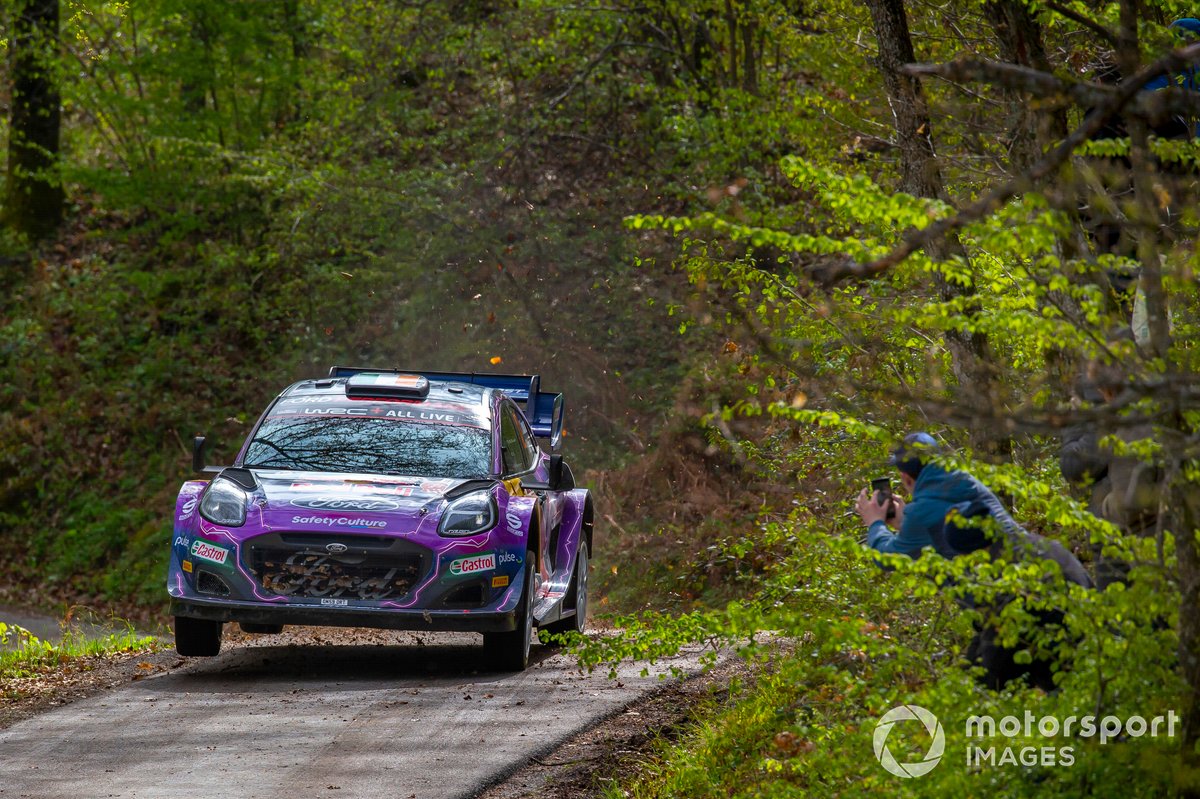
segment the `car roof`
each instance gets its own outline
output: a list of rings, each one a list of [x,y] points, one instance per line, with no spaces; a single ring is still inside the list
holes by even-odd
[[[429,393],[426,398],[457,402],[463,404],[482,403],[495,391],[490,388],[463,382],[432,380],[430,384]],[[348,378],[337,378],[330,377],[298,381],[285,389],[280,396],[312,395],[337,396],[345,397]]]
[[[347,378],[334,378],[330,377],[298,381],[284,389],[268,411],[267,416],[287,415],[291,408],[304,408],[304,413],[319,414],[321,408],[334,409],[393,406],[397,404],[413,408],[431,408],[458,413],[460,422],[487,428],[491,426],[493,410],[501,395],[497,390],[472,384],[452,381],[430,380],[428,395],[404,397],[369,397],[347,396]]]

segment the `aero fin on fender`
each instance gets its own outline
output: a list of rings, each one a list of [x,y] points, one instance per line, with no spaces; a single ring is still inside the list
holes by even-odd
[[[248,469],[237,467],[227,467],[220,471],[219,477],[223,477],[233,482],[248,491],[252,491],[257,488],[257,482],[253,473]]]
[[[465,495],[476,491],[487,490],[496,485],[496,481],[491,479],[478,479],[470,479],[450,489],[443,495],[445,499],[452,500]]]

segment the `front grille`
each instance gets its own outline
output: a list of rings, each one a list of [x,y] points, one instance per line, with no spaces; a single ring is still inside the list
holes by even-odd
[[[249,569],[263,589],[279,596],[356,598],[366,600],[396,599],[406,595],[426,570],[427,550],[408,541],[377,536],[357,536],[338,534],[285,532],[261,536],[248,540],[244,549]]]

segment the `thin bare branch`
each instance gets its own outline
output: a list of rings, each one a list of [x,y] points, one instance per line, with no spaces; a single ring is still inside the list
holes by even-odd
[[[1200,44],[1193,44],[1172,52],[1140,70],[1117,89],[1115,94],[1084,119],[1083,123],[1025,173],[987,192],[954,215],[939,219],[923,228],[911,228],[891,252],[871,262],[861,263],[848,258],[826,264],[813,272],[812,277],[827,287],[848,278],[868,278],[879,274],[902,262],[914,253],[950,233],[955,232],[997,211],[1012,198],[1032,188],[1056,172],[1071,156],[1076,148],[1100,131],[1107,121],[1127,107],[1147,83],[1160,75],[1181,70],[1200,58]]]
[[[1050,73],[1010,63],[981,59],[961,59],[942,64],[908,64],[902,70],[913,76],[936,76],[952,81],[967,81],[985,83],[1046,98],[1068,99],[1081,106],[1098,106],[1113,99],[1120,92],[1117,87],[1063,79]],[[1124,112],[1143,117],[1156,124],[1175,114],[1200,116],[1200,92],[1170,88],[1136,95]]]
[[[1118,38],[1115,33],[1103,25],[1070,9],[1056,2],[1044,2],[1043,5],[1048,9],[1053,11],[1063,17],[1079,24],[1098,35],[1111,45],[1116,45]]]
[[[621,36],[624,32],[622,28],[618,33],[616,38],[611,42],[580,71],[563,90],[548,103],[548,109],[553,110],[561,103],[580,85],[585,82],[594,70],[613,52],[618,48],[621,42]]]

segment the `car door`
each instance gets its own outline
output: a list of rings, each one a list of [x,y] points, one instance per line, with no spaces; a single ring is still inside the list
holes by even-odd
[[[546,492],[543,499],[542,516],[549,547],[548,556],[555,569],[562,567],[569,557],[560,558],[558,550],[558,536],[566,500],[560,492]],[[545,482],[548,478],[548,468],[544,462],[543,455],[525,417],[518,413],[517,422],[522,445],[526,453],[527,460],[532,464],[534,472],[534,481]]]
[[[537,480],[535,470],[538,465],[532,457],[527,445],[522,439],[522,421],[516,407],[507,399],[499,405],[499,418],[501,478],[510,496],[531,496],[521,485],[522,478],[529,480]],[[549,538],[543,534],[539,536],[538,567],[540,582],[544,582],[550,575]],[[537,501],[538,508],[535,512],[541,534],[548,531],[541,521],[544,502],[540,497]]]

